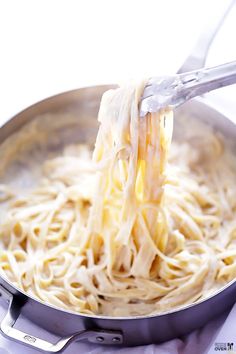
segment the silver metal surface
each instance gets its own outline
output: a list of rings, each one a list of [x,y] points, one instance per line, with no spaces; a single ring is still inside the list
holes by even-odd
[[[75,341],[86,340],[92,343],[97,343],[105,345],[115,345],[123,343],[123,338],[121,333],[117,331],[94,330],[84,330],[71,335],[60,339],[57,343],[51,343],[15,328],[13,327],[21,313],[22,303],[13,295],[9,291],[5,289],[3,285],[0,285],[0,291],[3,296],[8,298],[9,306],[6,315],[2,321],[0,325],[1,330],[3,334],[7,337],[31,347],[36,348],[41,351],[48,353],[58,353],[65,349],[68,345]]]
[[[68,345],[75,341],[87,340],[92,343],[97,343],[105,345],[115,345],[123,343],[123,338],[121,333],[117,331],[93,330],[84,330],[66,337],[62,338],[54,344],[31,335],[13,327],[21,313],[22,303],[13,295],[0,284],[0,291],[3,296],[8,298],[9,305],[8,310],[5,316],[0,325],[1,330],[3,334],[7,337],[31,347],[36,348],[41,351],[48,353],[58,353],[65,349]]]
[[[184,306],[159,315],[154,315],[131,317],[122,317],[118,318],[81,314],[63,310],[42,302],[32,296],[28,295],[10,283],[7,279],[0,277],[1,292],[9,301],[7,314],[0,327],[3,334],[9,338],[47,352],[62,350],[73,341],[84,339],[105,345],[104,336],[109,343],[118,345],[131,346],[153,343],[158,343],[182,336],[205,324],[233,305],[236,297],[236,281],[232,281],[215,294],[204,300],[200,300],[193,304]],[[42,127],[49,132],[48,136],[50,141],[49,148],[59,155],[64,144],[78,142],[87,142],[93,145],[97,132],[97,117],[101,96],[111,86],[99,86],[97,87],[85,88],[52,97],[30,107],[13,118],[0,128],[0,156],[4,145],[13,134],[17,134],[29,124],[38,120],[42,123]],[[236,126],[220,113],[216,111],[203,101],[198,99],[193,99],[177,109],[175,115],[175,136],[184,131],[185,122],[182,118],[188,116],[195,120],[201,120],[218,130],[230,140],[236,139]],[[21,330],[21,316],[26,317],[34,323],[47,330],[58,335],[61,339],[56,343],[51,343]],[[14,183],[23,178],[27,169],[31,174],[30,165],[21,167],[13,155],[11,165],[16,164],[19,168],[14,175]],[[33,144],[37,149],[39,137],[36,136],[32,144],[28,146],[30,152],[34,151]],[[12,171],[10,164],[0,175],[0,184],[4,179],[4,174],[8,175],[6,170]],[[52,142],[52,136],[60,136],[58,141]],[[19,160],[23,151],[16,149]],[[16,320],[18,329],[14,328]],[[58,129],[58,124],[63,129]]]
[[[165,107],[175,108],[179,106],[192,98],[222,87],[234,84],[236,83],[236,61],[234,61],[229,63],[206,69],[204,68],[198,70],[166,77],[151,78],[146,86],[141,100],[140,109],[140,116],[143,117],[149,112],[157,112]]]

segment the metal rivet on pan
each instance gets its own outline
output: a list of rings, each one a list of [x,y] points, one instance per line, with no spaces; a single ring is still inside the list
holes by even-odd
[[[100,336],[96,337],[96,340],[99,342],[103,342],[104,341],[104,337]]]
[[[113,342],[117,343],[120,342],[120,338],[118,337],[113,337],[112,339],[112,343]]]

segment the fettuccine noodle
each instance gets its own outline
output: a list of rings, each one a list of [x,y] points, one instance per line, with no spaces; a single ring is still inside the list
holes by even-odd
[[[194,302],[211,294],[236,276],[236,164],[233,154],[220,137],[211,130],[202,131],[202,140],[176,141],[172,143],[173,113],[167,109],[140,119],[138,106],[145,83],[108,91],[103,95],[99,115],[100,126],[93,155],[86,146],[80,145],[67,148],[63,155],[44,162],[43,177],[37,188],[22,195],[14,193],[7,185],[0,185],[0,203],[9,200],[9,207],[0,226],[0,273],[9,279],[13,284],[32,296],[57,307],[81,313],[117,316],[143,315],[162,312]]]

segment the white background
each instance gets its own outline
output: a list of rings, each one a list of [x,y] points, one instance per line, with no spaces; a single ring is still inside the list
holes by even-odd
[[[0,120],[6,119],[27,106],[41,99],[59,92],[93,84],[119,82],[134,77],[142,77],[175,72],[189,53],[207,22],[226,0],[44,0],[0,0]],[[234,9],[212,48],[209,58],[209,64],[216,64],[232,60],[236,57],[235,35],[236,31],[236,9]]]
[[[85,0],[0,0],[0,124],[24,108],[50,95],[80,87],[103,83],[117,83],[132,78],[172,73],[176,71],[190,52],[199,35],[215,12],[227,0]],[[209,55],[207,65],[213,65],[236,59],[236,5],[228,17],[226,22],[212,46]],[[211,95],[214,103],[230,115],[233,120],[236,115],[236,87],[232,86]],[[6,353],[5,348],[11,353],[30,353],[20,346],[14,346],[0,336],[0,353]],[[167,345],[165,353],[173,352]],[[100,349],[95,353],[101,353]]]

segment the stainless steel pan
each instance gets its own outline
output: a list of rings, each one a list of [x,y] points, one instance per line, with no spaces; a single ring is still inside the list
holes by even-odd
[[[7,313],[1,324],[1,330],[4,335],[18,341],[48,352],[56,352],[63,349],[71,342],[77,340],[87,340],[94,343],[131,346],[164,341],[187,334],[193,330],[200,327],[233,305],[236,298],[236,280],[230,283],[213,296],[203,301],[155,316],[147,316],[119,318],[83,315],[62,310],[41,302],[25,294],[14,286],[6,279],[0,276],[0,292],[9,303]],[[89,88],[84,88],[58,95],[36,104],[17,115],[0,129],[0,138],[2,142],[0,149],[0,154],[8,138],[32,121],[42,122],[41,129],[48,128],[50,138],[49,150],[58,153],[68,141],[73,142],[79,140],[92,142],[96,136],[97,126],[96,118],[102,93],[110,86],[98,86]],[[183,116],[189,115],[194,119],[206,121],[231,139],[236,136],[236,125],[211,107],[199,99],[189,102],[176,112],[176,120],[179,130],[181,130],[181,120]],[[61,336],[61,340],[55,344],[49,343],[30,334],[14,328],[15,322],[21,314],[27,317],[33,322],[38,324],[42,327]],[[28,166],[19,167],[18,162],[13,159],[12,163],[5,168],[6,175],[12,183],[21,178],[22,171]],[[17,149],[17,160],[20,155],[29,151],[34,155],[34,146],[39,147],[36,137],[29,146],[21,152]],[[9,176],[7,172],[11,170],[15,163],[18,167],[14,175]],[[53,143],[53,136],[60,136],[60,142],[56,139]],[[46,151],[42,151],[42,160],[44,155]],[[5,178],[3,173],[1,179]]]
[[[55,353],[61,351],[73,341],[85,340],[94,343],[122,346],[132,346],[144,344],[161,342],[182,336],[202,326],[232,306],[236,299],[236,281],[232,281],[214,295],[190,305],[164,313],[160,315],[117,318],[98,316],[89,316],[62,310],[41,302],[13,286],[7,279],[0,277],[0,293],[7,302],[7,313],[0,325],[1,332],[7,337],[27,345],[49,353]],[[110,86],[98,86],[96,87],[84,88],[54,96],[30,107],[17,115],[0,128],[0,158],[2,162],[0,169],[0,182],[7,180],[13,184],[25,179],[25,172],[31,173],[30,166],[20,166],[19,159],[20,155],[27,153],[33,157],[37,156],[39,162],[45,158],[46,151],[55,154],[59,153],[68,142],[84,141],[93,144],[97,130],[97,123],[96,119],[101,96]],[[177,110],[176,117],[177,126],[181,127],[181,120],[186,114],[198,120],[204,120],[225,135],[228,140],[236,138],[236,126],[229,119],[213,108],[205,101],[201,99],[194,99]],[[50,343],[31,334],[15,328],[15,323],[20,315],[25,316],[33,322],[53,333],[59,335],[61,339],[56,343]],[[33,122],[37,122],[39,131],[45,131],[47,138],[47,150],[41,150],[40,140],[43,135],[37,134],[28,145],[18,149],[17,140],[19,132]],[[4,162],[4,150],[9,139],[13,135],[16,139],[15,148],[17,158],[9,163]]]

